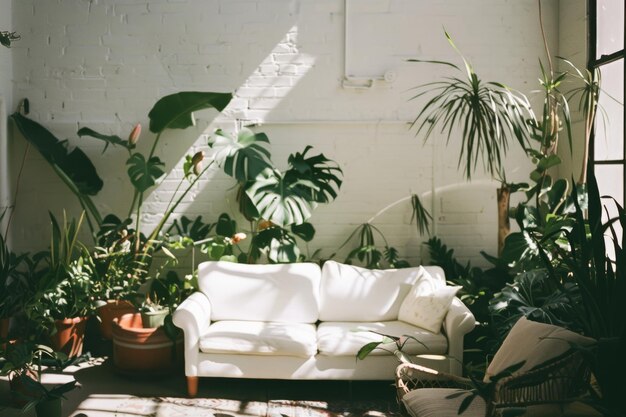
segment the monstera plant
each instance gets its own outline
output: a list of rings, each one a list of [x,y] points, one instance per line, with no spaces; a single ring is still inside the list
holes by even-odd
[[[315,234],[314,226],[307,222],[318,204],[330,202],[335,199],[342,183],[341,177],[342,172],[335,162],[327,158],[323,154],[313,155],[308,154],[312,148],[308,145],[302,153],[291,154],[288,158],[288,168],[280,171],[272,162],[269,147],[270,141],[264,133],[255,133],[251,130],[244,127],[234,139],[218,129],[211,144],[215,151],[215,159],[227,175],[232,177],[238,182],[238,200],[240,213],[250,222],[252,237],[245,262],[256,262],[264,253],[270,262],[294,262],[301,258],[301,253],[297,245],[296,236],[308,243]]]

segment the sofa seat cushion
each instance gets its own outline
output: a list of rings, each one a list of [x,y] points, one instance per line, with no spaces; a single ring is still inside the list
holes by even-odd
[[[293,356],[307,358],[316,354],[317,350],[315,326],[313,324],[299,323],[248,321],[218,321],[210,325],[207,331],[201,338],[199,343],[201,351],[205,353],[216,353]]]
[[[421,354],[445,354],[447,350],[447,338],[442,334],[436,334],[401,321],[385,321],[383,322],[323,322],[319,324],[317,331],[317,343],[320,354],[332,356],[355,356],[362,347],[368,343],[381,341],[384,337],[367,330],[372,330],[380,333],[398,337],[405,335],[410,335],[421,341],[423,345],[409,338],[402,350],[406,353],[414,355]],[[391,355],[396,349],[395,343],[380,345],[379,349],[374,350],[370,355]]]

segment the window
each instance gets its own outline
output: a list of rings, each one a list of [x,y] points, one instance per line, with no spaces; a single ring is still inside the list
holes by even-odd
[[[591,161],[598,183],[600,195],[609,195],[616,199],[620,205],[624,206],[624,197],[626,193],[624,176],[626,157],[624,142],[624,29],[625,15],[624,0],[588,0],[589,24],[589,60],[588,65],[590,69],[599,68],[601,73],[601,90],[599,104],[603,109],[598,111],[596,119],[594,136],[591,146]],[[611,204],[607,204],[610,215],[615,214],[615,207]]]

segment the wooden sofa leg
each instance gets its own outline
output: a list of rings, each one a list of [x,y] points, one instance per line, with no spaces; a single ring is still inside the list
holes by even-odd
[[[191,399],[192,398],[196,396],[198,391],[198,377],[188,376],[187,377],[187,387],[188,395]]]

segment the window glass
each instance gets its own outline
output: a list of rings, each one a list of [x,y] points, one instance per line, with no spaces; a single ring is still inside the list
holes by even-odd
[[[624,157],[624,108],[622,103],[624,102],[624,59],[601,66],[601,91],[595,127],[595,139],[594,144],[595,160],[599,161],[606,160],[622,160]]]
[[[614,165],[596,165],[595,170],[599,191],[601,196],[610,196],[616,200],[623,208],[624,204],[624,166],[620,164]],[[602,218],[604,224],[611,218],[617,217],[617,209],[614,201],[610,198],[605,198],[601,200],[604,207]],[[613,242],[611,233],[608,229],[605,235],[605,242],[608,256],[614,259],[614,251],[612,248]],[[623,231],[619,225],[619,221],[613,225],[619,242],[620,243]]]
[[[608,55],[618,51],[624,49],[624,0],[597,0],[597,11],[596,34],[597,38],[596,45],[597,49],[596,58],[600,58],[603,55]]]

